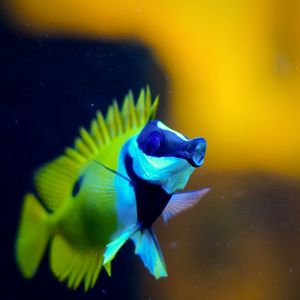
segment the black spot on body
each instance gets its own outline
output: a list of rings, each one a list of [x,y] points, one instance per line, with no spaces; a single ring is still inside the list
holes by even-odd
[[[164,209],[172,196],[172,195],[165,192],[161,186],[152,184],[138,177],[134,172],[132,164],[133,162],[132,158],[128,153],[125,157],[125,164],[127,172],[131,180],[135,183],[134,186],[135,193],[137,205],[137,217],[139,222],[143,228],[150,228],[155,221],[161,214]]]
[[[72,191],[72,196],[74,197],[79,193],[83,179],[83,176],[80,176],[75,183]]]

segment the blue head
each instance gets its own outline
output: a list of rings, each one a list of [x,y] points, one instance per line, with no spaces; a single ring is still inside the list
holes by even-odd
[[[133,168],[136,175],[145,180],[161,186],[169,195],[177,190],[184,188],[190,176],[195,169],[203,164],[206,148],[206,141],[202,138],[189,139],[183,135],[171,129],[159,121],[150,121],[136,137],[132,139],[129,145],[129,152],[133,159]]]

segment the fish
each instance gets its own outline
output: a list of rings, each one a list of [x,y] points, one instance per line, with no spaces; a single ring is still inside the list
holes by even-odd
[[[194,205],[208,192],[209,188],[190,191],[182,191],[194,170],[203,164],[206,150],[206,140],[201,137],[190,139],[155,119],[158,103],[158,96],[152,101],[150,87],[141,90],[136,105],[131,91],[126,95],[121,110],[115,100],[109,107],[105,119],[101,112],[97,111],[89,130],[79,128],[79,136],[74,143],[74,147],[67,147],[62,155],[47,163],[37,170],[33,177],[34,191],[25,194],[21,211],[20,222],[16,238],[16,261],[22,275],[29,280],[35,275],[49,244],[49,262],[52,273],[61,282],[65,282],[69,288],[76,289],[82,284],[86,292],[96,284],[102,267],[111,277],[111,263],[123,245],[129,240],[133,240],[135,252],[152,275],[157,279],[168,276],[166,266],[159,243],[152,226],[160,217],[166,222],[182,211]]]

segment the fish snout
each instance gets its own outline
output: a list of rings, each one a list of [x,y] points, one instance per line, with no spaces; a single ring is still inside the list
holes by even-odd
[[[192,166],[196,168],[201,166],[203,163],[205,155],[206,149],[206,140],[203,138],[196,138],[188,142],[188,145],[186,146],[186,150],[188,154],[188,161]]]

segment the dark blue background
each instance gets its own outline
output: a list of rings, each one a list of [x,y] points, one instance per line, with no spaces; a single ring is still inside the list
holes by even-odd
[[[46,35],[41,38],[29,37],[15,31],[2,22],[0,26],[0,89],[1,157],[1,256],[0,274],[1,292],[1,299],[53,299],[57,298],[70,299],[134,299],[140,297],[141,291],[135,266],[137,259],[133,254],[132,244],[126,245],[114,262],[112,269],[113,276],[110,280],[103,271],[95,288],[85,295],[80,288],[77,292],[69,290],[55,279],[49,271],[47,254],[44,258],[37,275],[29,282],[23,279],[17,269],[14,260],[14,242],[23,194],[31,188],[31,175],[38,166],[62,153],[64,147],[72,145],[80,125],[88,127],[96,109],[100,109],[104,111],[113,98],[117,98],[119,103],[130,88],[136,96],[142,87],[149,84],[155,97],[159,93],[161,97],[160,112],[164,106],[163,100],[166,92],[167,80],[148,49],[134,41],[126,43],[118,43],[57,38],[51,38]],[[140,263],[138,269],[145,276],[149,276]]]

